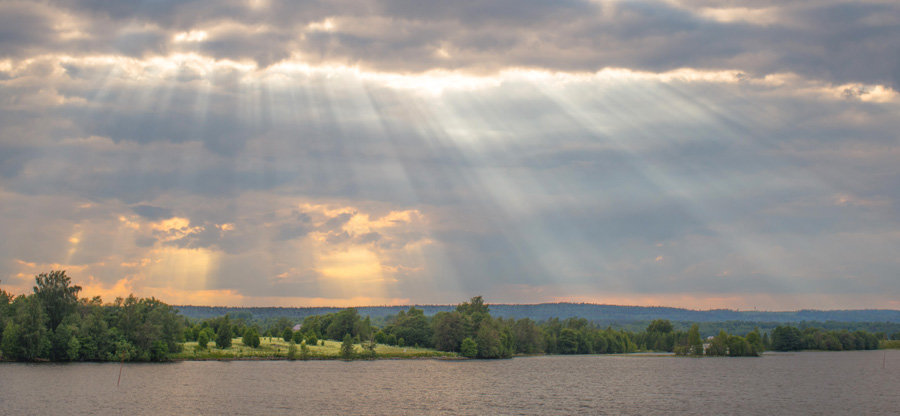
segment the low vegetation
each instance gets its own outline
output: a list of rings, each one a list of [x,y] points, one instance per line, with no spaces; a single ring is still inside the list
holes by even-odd
[[[224,349],[220,349],[213,346],[202,347],[196,342],[185,342],[181,352],[174,354],[171,358],[178,360],[208,360],[231,359],[294,359],[298,360],[309,359],[346,359],[369,358],[364,354],[365,350],[363,344],[351,344],[352,349],[349,356],[342,355],[341,350],[342,342],[323,340],[317,345],[308,345],[304,342],[299,345],[292,342],[285,342],[281,337],[261,337],[259,346],[254,348],[243,343],[242,338],[234,338],[230,347]],[[403,347],[375,344],[375,358],[454,358],[456,354],[438,351],[425,348]],[[290,353],[292,346],[295,353]],[[302,352],[305,347],[307,353]]]

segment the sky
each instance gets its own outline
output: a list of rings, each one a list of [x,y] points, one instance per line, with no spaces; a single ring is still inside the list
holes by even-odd
[[[586,302],[611,304],[770,310],[871,308],[900,309],[900,9],[897,1],[518,0],[426,2],[405,0],[291,1],[259,0],[1,1],[0,19],[0,286],[14,293],[30,293],[35,274],[63,268],[86,296],[153,296],[172,304],[251,306],[336,306],[458,302],[480,294],[490,303]]]

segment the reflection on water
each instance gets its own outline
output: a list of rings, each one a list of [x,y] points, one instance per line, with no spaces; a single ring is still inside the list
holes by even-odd
[[[688,358],[633,356],[552,356],[493,361],[387,360],[377,361],[294,361],[186,362],[162,364],[126,364],[120,387],[115,386],[120,365],[111,363],[43,364],[0,364],[0,414],[356,414],[661,414],[890,414],[900,411],[900,350],[887,351],[825,352],[767,355],[762,358]]]

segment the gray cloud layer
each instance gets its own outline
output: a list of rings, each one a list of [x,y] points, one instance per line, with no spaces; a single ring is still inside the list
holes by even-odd
[[[895,85],[900,81],[900,6],[893,2],[735,2],[565,1],[459,1],[450,3],[397,0],[299,2],[273,1],[222,1],[211,7],[207,2],[60,1],[38,6],[32,3],[7,2],[0,6],[0,56],[18,58],[41,53],[112,54],[140,57],[191,51],[219,59],[252,60],[264,67],[296,55],[305,62],[346,64],[384,71],[415,72],[437,69],[461,69],[490,73],[510,66],[565,71],[595,71],[609,66],[652,71],[664,71],[684,67],[708,69],[740,69],[754,75],[789,72],[838,83],[856,82]],[[201,41],[178,42],[175,34],[204,30],[208,36]]]
[[[362,297],[375,284],[378,298],[448,303],[479,292],[503,301],[539,301],[574,295],[711,293],[725,295],[823,295],[833,300],[821,307],[861,306],[899,307],[883,300],[900,295],[895,282],[900,245],[897,94],[876,85],[835,86],[850,83],[895,85],[898,78],[898,8],[893,3],[772,3],[524,2],[285,2],[254,9],[243,2],[70,2],[0,3],[0,64],[0,267],[4,281],[27,282],[20,274],[51,265],[68,265],[109,289],[126,276],[134,289],[229,290],[251,297]],[[386,72],[415,73],[437,68],[485,75],[513,66],[581,73],[614,66],[655,73],[690,66],[689,75],[627,74],[504,76],[476,79],[472,89],[453,78],[409,81],[450,85],[438,95],[392,84],[393,78],[346,69],[316,70],[320,63],[348,64]],[[290,58],[314,69],[245,68],[237,64],[182,57],[154,65],[153,59],[184,52],[220,59],[253,60],[262,67]],[[735,77],[697,72],[720,69],[740,71]],[[184,259],[213,258],[202,268]],[[365,275],[366,280],[340,280],[344,274]]]

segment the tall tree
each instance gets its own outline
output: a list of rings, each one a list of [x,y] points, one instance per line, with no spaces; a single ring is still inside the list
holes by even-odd
[[[227,314],[223,323],[221,323],[217,331],[215,341],[217,348],[223,349],[231,347],[232,343],[232,336],[233,336],[231,323],[229,321]]]
[[[349,334],[353,337],[357,335],[358,333],[360,317],[357,310],[354,308],[348,308],[336,313],[332,319],[326,330],[326,334],[328,338],[336,340],[342,339],[344,335]]]
[[[3,353],[6,358],[30,361],[40,358],[46,358],[50,347],[49,332],[46,327],[45,323],[47,319],[45,312],[36,298],[32,296],[19,298],[14,302],[15,312],[12,321],[8,323],[3,335]]]
[[[688,332],[688,343],[689,353],[693,355],[703,355],[703,345],[702,340],[700,336],[698,324],[693,324],[690,328]]]
[[[500,358],[508,355],[510,353],[504,349],[503,339],[501,337],[501,329],[497,323],[489,318],[482,322],[476,334],[475,340],[478,347],[478,358]]]
[[[459,312],[464,315],[470,315],[478,313],[482,313],[486,314],[489,313],[489,307],[484,302],[482,296],[476,296],[472,298],[467,302],[464,302],[458,305],[456,309]]]
[[[41,304],[47,316],[49,329],[54,330],[61,323],[65,316],[73,311],[78,303],[78,299],[77,294],[81,291],[81,287],[76,285],[71,285],[71,280],[66,274],[64,270],[58,270],[47,273],[41,273],[35,277],[36,285],[33,289],[34,293]]]
[[[562,354],[576,354],[578,351],[578,332],[570,328],[565,328],[561,330],[557,343],[558,352]]]
[[[466,336],[466,330],[463,316],[457,311],[451,312],[439,312],[432,318],[433,336],[434,347],[439,350],[444,351],[459,351],[462,341]]]

